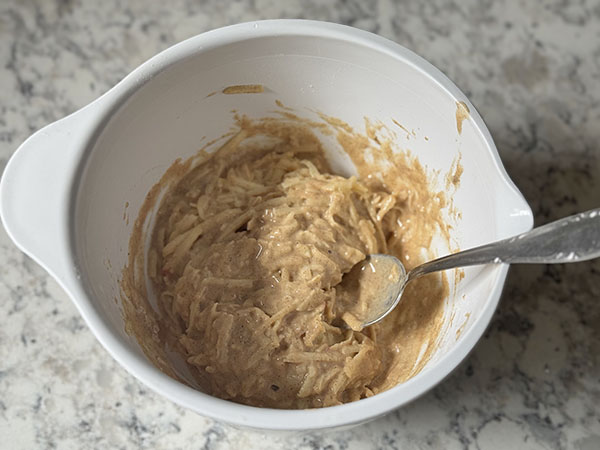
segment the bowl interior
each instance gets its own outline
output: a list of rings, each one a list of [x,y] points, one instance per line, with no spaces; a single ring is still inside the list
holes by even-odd
[[[364,131],[364,117],[380,121],[396,133],[399,148],[412,152],[431,173],[438,172],[438,188],[443,189],[446,181],[444,176],[459,159],[464,170],[458,186],[451,196],[460,216],[453,218],[452,247],[463,249],[524,231],[532,220],[527,206],[504,174],[481,119],[475,112],[462,123],[462,134],[457,132],[456,101],[466,101],[456,89],[440,75],[431,76],[421,59],[400,49],[334,36],[311,36],[291,33],[268,36],[249,36],[242,41],[187,41],[181,52],[187,55],[152,77],[124,101],[115,104],[110,117],[89,148],[81,176],[74,211],[74,242],[86,288],[97,312],[119,338],[135,352],[142,353],[135,339],[125,333],[119,298],[119,279],[127,258],[128,242],[133,224],[146,194],[177,157],[190,158],[205,142],[225,134],[233,124],[232,110],[257,118],[275,114],[277,99],[301,115],[311,116],[316,111],[341,119],[359,131]],[[442,356],[457,346],[486,310],[495,308],[496,300],[490,294],[503,279],[498,267],[477,267],[466,270],[464,278],[455,286],[446,306],[447,321],[438,350],[423,371],[435,370]],[[221,92],[226,86],[260,84],[265,87],[264,93],[227,95]],[[129,77],[143,76],[153,72],[151,61]],[[442,246],[435,251],[441,256],[449,250]]]

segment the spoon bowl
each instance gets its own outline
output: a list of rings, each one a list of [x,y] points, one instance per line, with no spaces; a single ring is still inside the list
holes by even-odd
[[[352,299],[358,297],[359,301],[354,301],[343,306],[344,312],[341,318],[349,328],[358,331],[381,320],[394,309],[399,302],[408,280],[408,276],[405,267],[396,257],[386,254],[371,254],[352,268],[343,278],[343,289],[353,292]]]

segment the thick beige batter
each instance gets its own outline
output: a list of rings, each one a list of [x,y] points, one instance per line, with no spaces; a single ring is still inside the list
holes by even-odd
[[[142,231],[147,213],[157,200],[159,187],[151,191],[136,224],[130,247],[130,262],[122,281],[128,330],[138,338],[148,356],[168,374],[180,378],[166,361],[165,345],[184,356],[199,387],[206,393],[245,404],[281,408],[308,408],[334,405],[374,395],[418,373],[434,350],[443,315],[443,301],[449,291],[444,277],[433,275],[419,279],[408,286],[400,306],[380,323],[360,331],[347,312],[349,302],[364,300],[377,286],[354,289],[343,277],[369,253],[394,253],[410,268],[426,259],[433,234],[448,235],[439,213],[446,203],[442,194],[431,192],[425,172],[414,158],[392,154],[390,144],[377,139],[377,127],[367,123],[367,136],[357,134],[340,121],[324,117],[358,170],[358,177],[346,178],[332,174],[319,141],[310,128],[318,125],[302,122],[289,115],[285,119],[239,120],[239,132],[214,154],[206,155],[192,168],[192,162],[176,163],[161,182],[179,180],[161,201],[146,267],[159,295],[159,314],[152,311],[147,301],[143,281]],[[380,164],[384,160],[394,162],[382,170]]]

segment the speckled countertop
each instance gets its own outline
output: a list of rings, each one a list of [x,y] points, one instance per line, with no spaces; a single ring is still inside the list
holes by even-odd
[[[441,385],[409,406],[382,419],[347,431],[291,436],[276,436],[231,429],[178,407],[149,391],[117,365],[96,341],[64,293],[44,271],[15,248],[4,231],[0,229],[0,447],[10,449],[56,448],[60,449],[169,448],[220,449],[232,448],[261,449],[460,449],[570,449],[589,450],[600,449],[600,261],[571,265],[516,267],[511,270],[501,305],[488,331],[469,358]],[[203,31],[228,24],[264,18],[310,18],[339,22],[379,33],[419,53],[446,73],[470,98],[488,124],[509,173],[533,207],[537,224],[600,205],[600,2],[591,0],[543,2],[515,1],[317,1],[143,1],[3,0],[0,4],[0,170],[13,152],[31,132],[81,107],[104,92],[144,60],[172,44]]]

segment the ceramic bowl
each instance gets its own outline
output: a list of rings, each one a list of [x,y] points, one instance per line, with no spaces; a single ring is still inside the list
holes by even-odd
[[[475,346],[489,323],[500,297],[508,267],[504,265],[469,268],[446,302],[446,322],[436,352],[420,374],[394,388],[367,399],[345,405],[311,410],[280,410],[250,407],[215,398],[193,389],[163,374],[146,359],[135,339],[125,332],[119,299],[119,279],[127,258],[127,246],[133,223],[145,195],[176,158],[194,155],[204,139],[222,136],[233,125],[231,110],[256,118],[272,114],[277,100],[298,111],[318,111],[343,120],[359,131],[364,128],[364,116],[393,127],[394,120],[408,131],[397,130],[403,148],[409,149],[430,172],[446,173],[459,156],[463,171],[459,187],[451,195],[459,215],[451,239],[461,249],[530,230],[533,217],[527,203],[506,174],[493,141],[479,114],[461,91],[435,67],[400,45],[368,32],[336,24],[293,20],[277,20],[240,24],[204,33],[174,46],[147,61],[100,98],[71,115],[40,130],[19,147],[7,165],[0,186],[1,215],[6,230],[19,248],[45,268],[70,296],[97,339],[122,366],[150,388],[174,402],[199,413],[235,425],[274,430],[311,430],[356,424],[380,416],[417,398],[447,376]],[[226,86],[260,84],[266,87],[262,94],[226,95],[220,93]],[[459,132],[457,126],[457,102],[463,102],[470,111]]]

